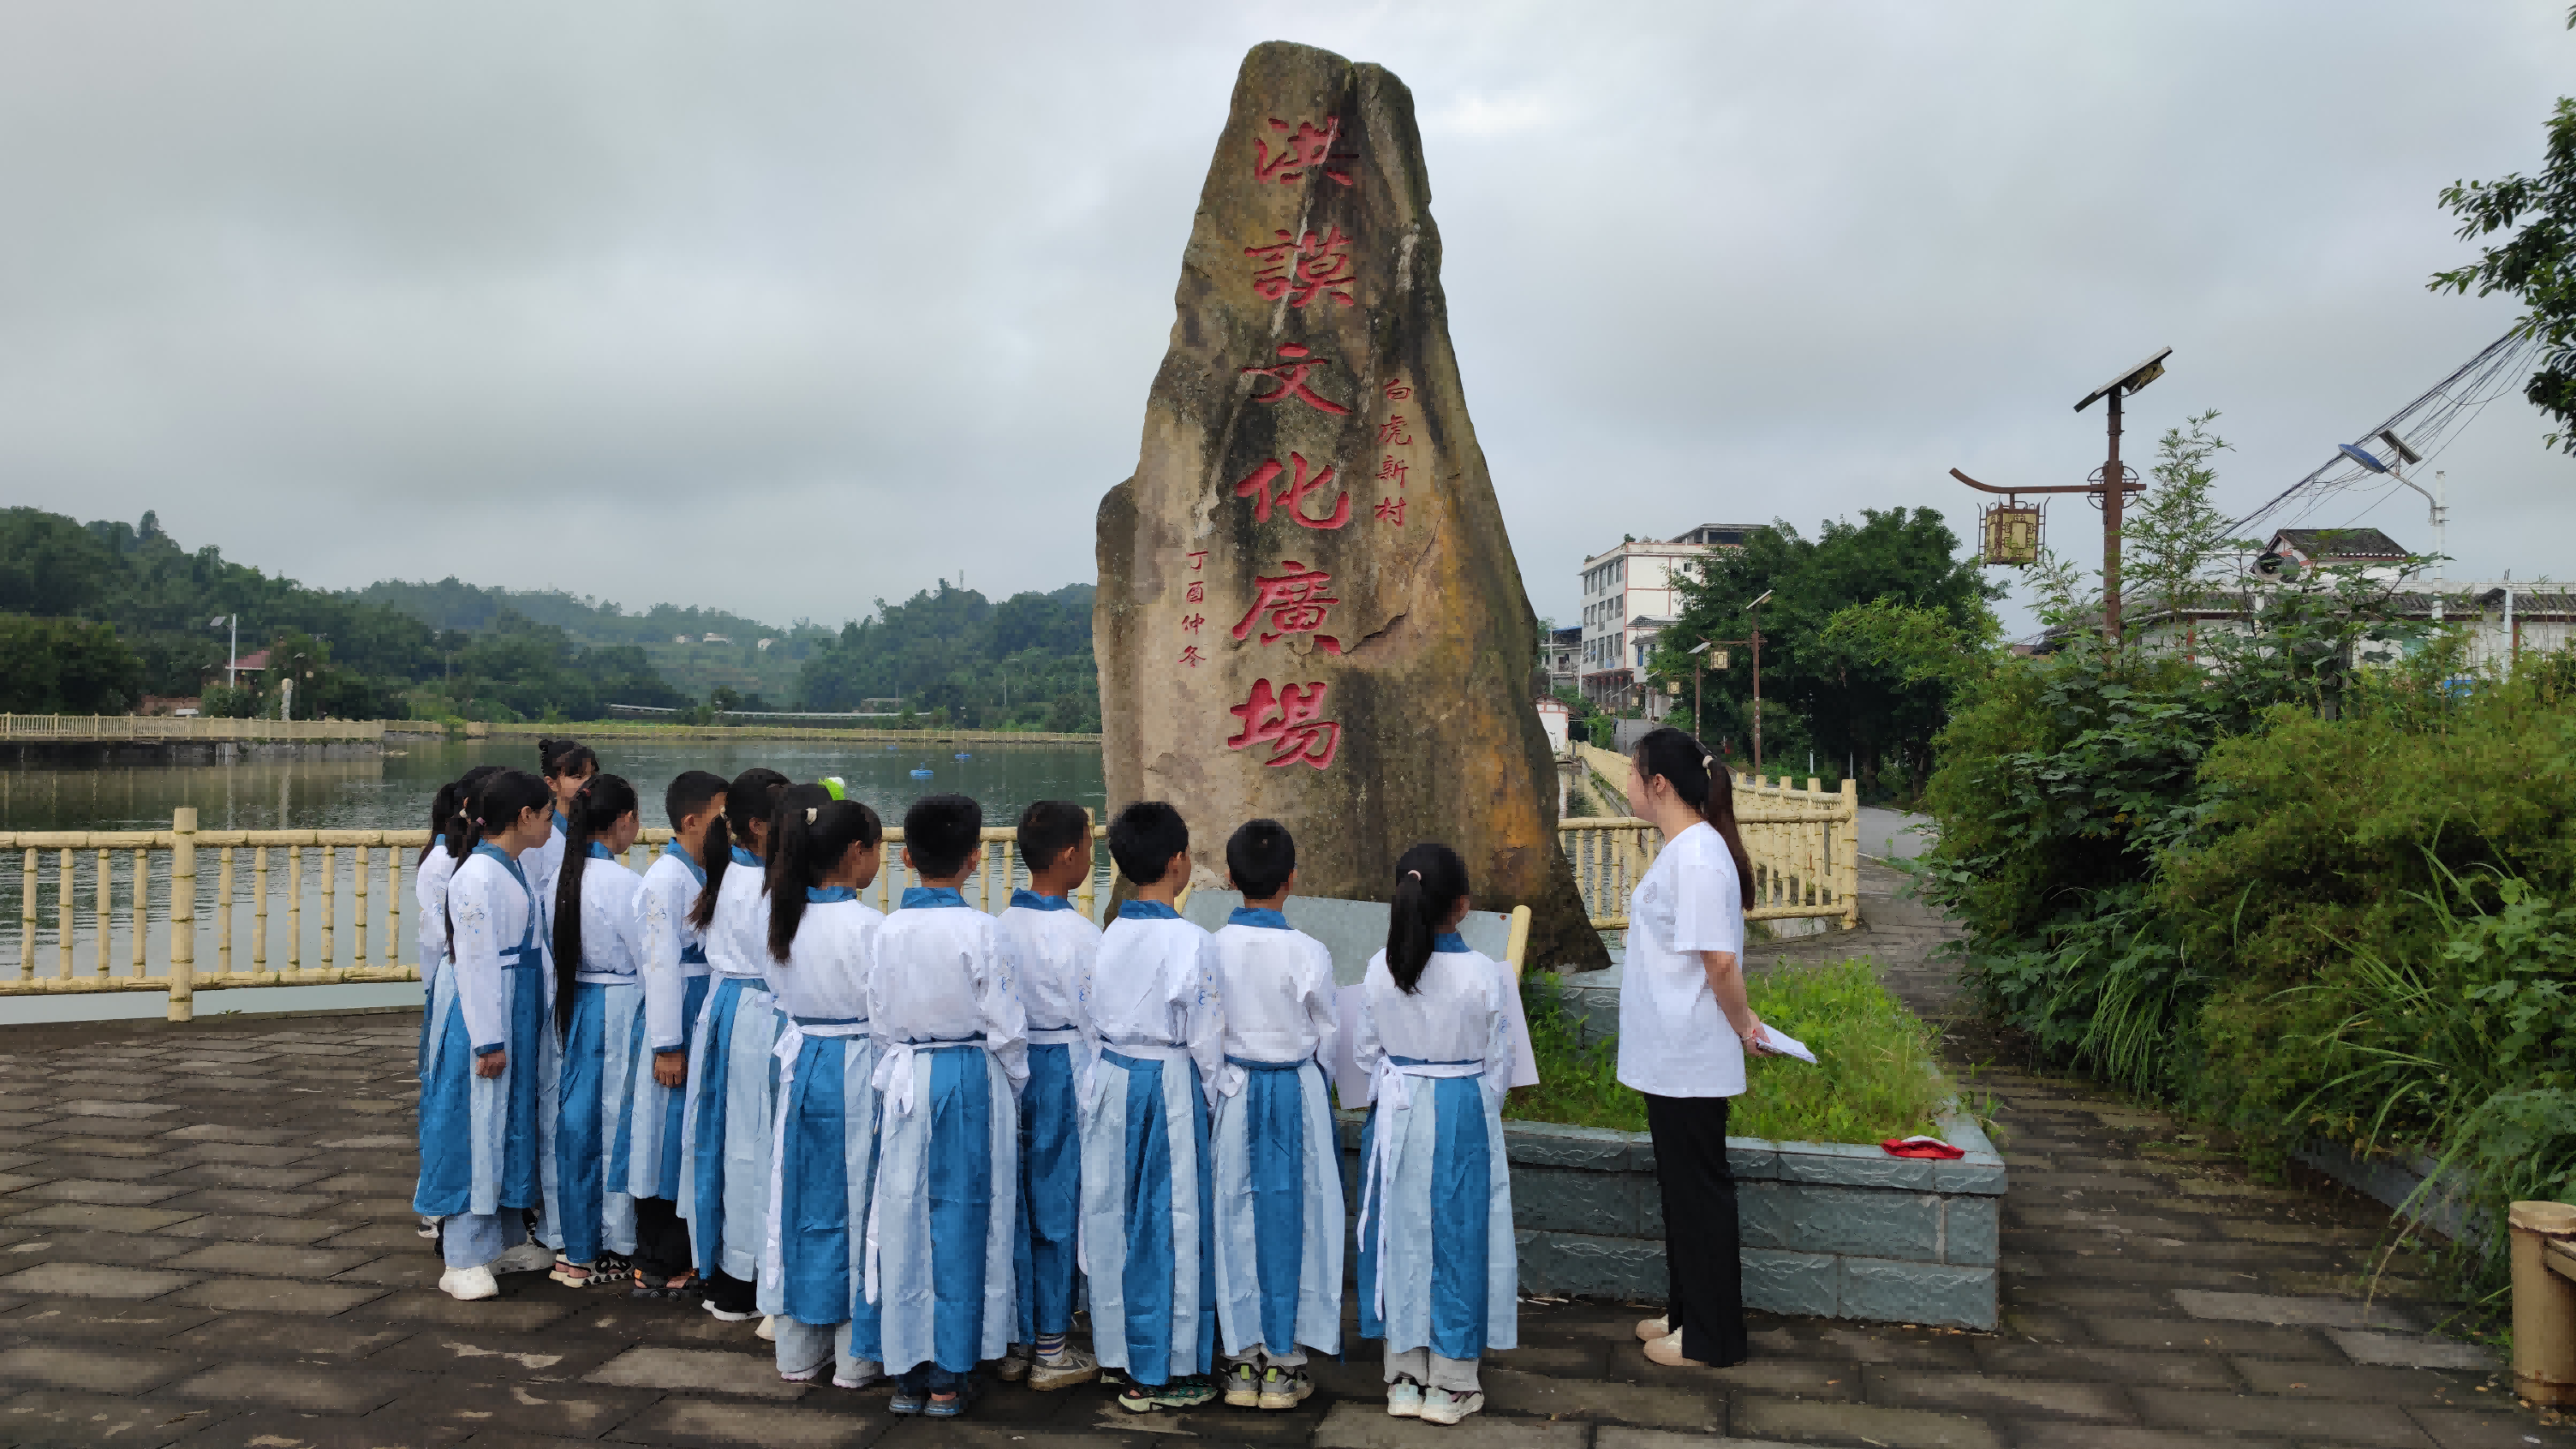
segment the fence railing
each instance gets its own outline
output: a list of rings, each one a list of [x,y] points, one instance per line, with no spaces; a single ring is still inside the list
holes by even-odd
[[[0,940],[0,996],[149,991],[169,994],[169,1020],[192,1020],[197,990],[418,980],[414,886],[426,830],[200,830],[195,809],[182,807],[167,831],[0,832],[0,862],[18,859],[16,940]],[[1739,791],[1739,819],[1755,856],[1758,899],[1751,920],[1824,915],[1856,924],[1855,835],[1845,796],[1775,789]],[[1625,929],[1627,894],[1651,863],[1658,838],[1648,821],[1625,819],[1567,820],[1559,832],[1595,927]],[[1012,829],[989,827],[964,894],[981,910],[998,910],[1027,878]],[[889,828],[881,872],[865,896],[891,910],[912,878],[901,864],[902,830]],[[1105,851],[1097,848],[1095,868],[1073,897],[1095,919],[1106,887]],[[642,831],[624,863],[640,873],[672,835],[666,828]]]
[[[750,738],[851,743],[881,743],[918,746],[953,744],[1032,745],[1098,745],[1100,734],[973,729],[953,726],[899,728],[788,726],[748,722],[715,726],[696,726],[664,723],[587,721],[575,724],[467,724],[466,738],[561,736],[568,739],[739,740]]]
[[[1735,774],[1733,802],[1740,834],[1754,868],[1755,904],[1745,912],[1749,921],[1812,918],[1838,919],[1846,930],[1858,926],[1858,807],[1855,783],[1845,779],[1838,791],[1825,791],[1815,776],[1799,789],[1786,777],[1761,777]],[[1593,924],[1600,929],[1626,929],[1628,896],[1651,864],[1661,839],[1649,822],[1632,817],[1570,819],[1560,822],[1560,836]],[[1577,756],[1609,797],[1624,799],[1630,765],[1623,756],[1588,745],[1577,745]]]
[[[382,740],[388,727],[384,721],[234,719],[153,715],[79,716],[55,715],[0,715],[0,740],[97,741],[201,741]]]

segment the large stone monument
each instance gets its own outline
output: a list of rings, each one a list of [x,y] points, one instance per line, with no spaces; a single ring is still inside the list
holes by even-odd
[[[1305,46],[1267,42],[1245,57],[1183,260],[1171,344],[1149,395],[1137,475],[1110,491],[1099,509],[1095,637],[1103,706],[1106,785],[1112,809],[1139,798],[1171,799],[1191,818],[1201,879],[1221,878],[1224,834],[1248,817],[1277,816],[1298,834],[1303,892],[1386,900],[1397,855],[1417,840],[1447,841],[1467,859],[1479,907],[1532,906],[1531,964],[1579,970],[1607,963],[1556,839],[1554,772],[1532,697],[1536,627],[1468,414],[1445,322],[1438,235],[1409,91],[1388,71]]]

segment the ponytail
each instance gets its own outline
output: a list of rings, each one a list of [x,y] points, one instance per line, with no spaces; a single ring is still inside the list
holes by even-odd
[[[1666,726],[1650,731],[1638,741],[1631,763],[1641,778],[1660,777],[1719,834],[1733,861],[1743,908],[1752,908],[1756,894],[1752,865],[1734,816],[1732,775],[1719,770],[1698,739],[1677,728]]]
[[[425,843],[415,862],[415,868],[425,861],[432,849],[443,849],[447,835],[458,812],[462,793],[459,782],[450,782],[440,786],[433,799],[430,815],[430,840]]]
[[[703,886],[689,914],[690,926],[703,933],[711,927],[722,882],[731,863],[732,844],[737,840],[747,844],[755,838],[750,822],[770,819],[778,796],[789,784],[783,773],[763,767],[754,767],[741,773],[726,790],[726,813],[710,823],[706,837]]]
[[[502,829],[515,824],[527,810],[549,806],[552,798],[543,780],[527,772],[496,767],[480,767],[487,771],[478,781],[470,770],[465,778],[474,782],[465,788],[466,801],[452,825],[448,847],[450,858],[461,864],[484,842],[497,819]],[[442,899],[442,916],[451,959],[453,955],[452,914]]]
[[[582,924],[582,892],[590,845],[598,835],[638,808],[638,797],[630,784],[620,777],[596,773],[579,789],[568,816],[564,855],[557,877],[557,894],[552,925],[556,981],[556,1017],[559,1036],[568,1032],[573,1011],[575,978],[583,959]]]
[[[450,785],[442,788],[433,803],[431,825],[434,839],[425,847],[419,861],[425,861],[430,849],[444,849],[451,861],[461,862],[473,847],[468,842],[468,831],[474,832],[472,838],[479,843],[480,833],[472,818],[478,814],[483,789],[492,776],[502,773],[503,766],[481,765],[468,770]]]
[[[821,785],[799,785],[784,791],[771,825],[767,869],[769,904],[767,942],[770,958],[781,965],[788,963],[790,950],[808,904],[807,891],[837,866],[850,848],[873,846],[882,841],[882,825],[874,810],[861,802],[834,799]]]
[[[1398,878],[1391,902],[1385,957],[1392,978],[1401,991],[1413,995],[1432,954],[1436,938],[1469,888],[1464,863],[1455,850],[1443,844],[1426,842],[1410,847],[1397,862]]]

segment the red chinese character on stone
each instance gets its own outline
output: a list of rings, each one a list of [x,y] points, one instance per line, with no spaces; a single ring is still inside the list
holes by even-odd
[[[1379,426],[1376,440],[1380,446],[1410,446],[1414,441],[1406,430],[1407,421],[1403,415],[1397,414]]]
[[[1389,453],[1383,458],[1376,474],[1378,480],[1393,480],[1400,487],[1404,487],[1408,466]]]
[[[1195,645],[1188,645],[1182,652],[1179,662],[1194,668],[1203,662],[1205,657],[1199,648]]]
[[[1275,458],[1268,459],[1234,487],[1235,497],[1253,497],[1255,523],[1267,522],[1274,508],[1284,511],[1289,518],[1304,527],[1321,530],[1339,529],[1349,521],[1350,507],[1347,492],[1338,493],[1332,512],[1322,519],[1309,516],[1301,507],[1305,497],[1331,483],[1336,470],[1328,465],[1309,477],[1307,461],[1292,451],[1290,462],[1293,468],[1292,480],[1272,492],[1272,485],[1285,470]]]
[[[1383,394],[1389,401],[1401,401],[1409,399],[1413,394],[1411,387],[1400,379],[1391,379],[1384,385]]]
[[[1197,572],[1203,570],[1205,558],[1208,556],[1207,551],[1194,551],[1187,554],[1193,561],[1190,567],[1192,572]]]
[[[1325,623],[1330,606],[1341,601],[1327,592],[1332,575],[1294,560],[1282,560],[1282,575],[1256,577],[1256,599],[1231,633],[1238,642],[1252,632],[1257,618],[1267,612],[1269,631],[1261,633],[1258,642],[1266,646],[1290,634],[1312,634]],[[1331,655],[1342,652],[1337,638],[1316,634],[1313,641]]]
[[[1276,404],[1293,396],[1330,415],[1346,415],[1350,409],[1325,399],[1311,390],[1305,380],[1309,372],[1326,365],[1322,359],[1313,359],[1310,350],[1300,345],[1288,344],[1277,349],[1280,362],[1270,366],[1239,368],[1239,374],[1255,374],[1272,378],[1281,385],[1269,393],[1253,392],[1254,400]]]
[[[1403,526],[1406,500],[1390,498],[1383,498],[1375,507],[1375,515],[1378,519],[1390,521],[1399,527]]]
[[[1205,583],[1197,581],[1193,581],[1187,585],[1185,602],[1192,603],[1203,603],[1205,598]]]
[[[1354,262],[1348,251],[1352,240],[1332,226],[1321,236],[1309,230],[1300,237],[1282,229],[1273,233],[1279,240],[1273,244],[1244,248],[1247,255],[1258,259],[1253,290],[1263,298],[1275,301],[1285,297],[1293,307],[1305,308],[1320,291],[1345,307],[1356,303],[1349,288],[1356,285]]]
[[[1186,616],[1180,621],[1184,630],[1193,634],[1198,633],[1204,622],[1204,616],[1194,614]]]
[[[1321,169],[1326,176],[1347,187],[1354,184],[1348,163],[1357,160],[1356,150],[1335,151],[1339,126],[1338,117],[1328,117],[1320,129],[1310,122],[1300,122],[1292,132],[1288,122],[1277,118],[1268,119],[1268,127],[1287,136],[1275,158],[1266,139],[1256,138],[1256,163],[1253,174],[1256,184],[1275,182],[1284,185],[1298,184],[1309,169]]]
[[[1277,751],[1262,763],[1271,768],[1301,762],[1321,770],[1331,764],[1337,752],[1342,727],[1336,722],[1317,720],[1329,686],[1323,682],[1286,686],[1275,693],[1271,680],[1261,679],[1254,684],[1246,702],[1227,711],[1243,723],[1241,731],[1226,740],[1227,748],[1240,750],[1254,745],[1272,746]]]

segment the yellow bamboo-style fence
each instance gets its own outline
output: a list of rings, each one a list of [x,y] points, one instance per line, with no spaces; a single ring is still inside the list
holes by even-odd
[[[0,714],[0,740],[93,741],[379,741],[389,732],[386,721],[228,719],[158,715],[85,716]],[[437,726],[411,726],[433,730]]]
[[[1755,904],[1745,912],[1748,920],[1831,918],[1847,930],[1858,926],[1858,806],[1855,782],[1844,780],[1838,791],[1825,791],[1815,776],[1798,789],[1789,778],[1748,774],[1735,774],[1733,802],[1740,834],[1753,864]],[[1661,840],[1649,822],[1633,817],[1571,819],[1560,822],[1560,838],[1595,927],[1625,930],[1629,895],[1651,865]],[[1624,799],[1630,763],[1614,752],[1578,743],[1577,756],[1609,798]]]

